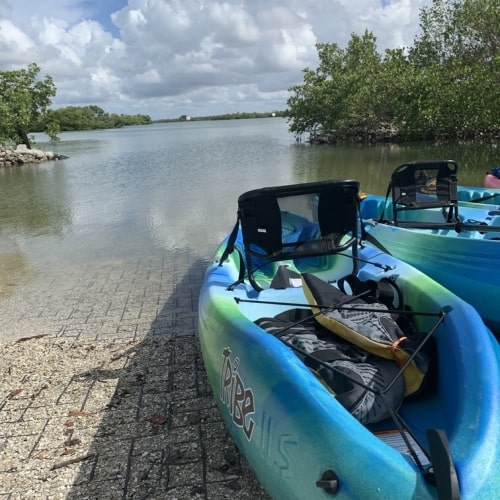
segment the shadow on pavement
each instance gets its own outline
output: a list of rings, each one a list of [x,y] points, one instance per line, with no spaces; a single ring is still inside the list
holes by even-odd
[[[224,426],[215,405],[205,374],[197,337],[197,311],[198,293],[207,263],[198,258],[184,273],[152,323],[147,337],[115,356],[119,358],[120,367],[116,369],[99,369],[76,375],[88,379],[115,380],[116,386],[113,396],[102,403],[102,418],[96,428],[88,430],[93,435],[86,459],[79,463],[79,472],[67,497],[72,500],[86,498],[135,499],[164,498],[180,499],[267,498],[236,449]]]

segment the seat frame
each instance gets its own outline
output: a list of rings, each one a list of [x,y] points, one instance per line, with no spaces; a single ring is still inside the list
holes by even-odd
[[[257,269],[270,262],[302,259],[315,256],[329,255],[352,249],[353,262],[356,263],[359,219],[359,182],[354,180],[331,180],[327,181],[255,189],[242,194],[238,200],[238,217],[241,227],[246,267],[249,281],[256,290],[260,289],[254,278],[254,273]]]
[[[459,222],[458,213],[457,177],[458,165],[454,160],[434,160],[436,161],[414,162],[405,163],[394,169],[388,189],[387,196],[392,195],[393,221],[395,225],[410,225],[413,223],[399,220],[398,214],[403,211],[433,208],[442,208],[445,222]]]

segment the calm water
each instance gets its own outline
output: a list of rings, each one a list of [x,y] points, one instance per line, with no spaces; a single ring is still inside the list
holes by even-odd
[[[355,178],[361,181],[363,191],[384,194],[391,171],[402,162],[421,159],[452,158],[460,163],[460,183],[480,185],[486,168],[499,163],[498,152],[495,147],[439,146],[312,147],[296,143],[282,118],[233,121],[173,123],[113,130],[67,133],[61,134],[62,143],[54,146],[43,142],[46,136],[37,136],[38,146],[69,156],[66,160],[19,168],[0,170],[0,281],[16,280],[12,270],[18,267],[37,271],[97,261],[109,261],[146,256],[161,252],[185,249],[203,258],[210,257],[217,244],[235,222],[237,197],[244,191],[258,187],[333,178]]]

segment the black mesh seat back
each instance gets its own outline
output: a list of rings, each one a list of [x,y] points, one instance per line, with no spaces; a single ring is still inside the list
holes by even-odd
[[[416,209],[436,207],[448,207],[457,204],[457,173],[458,167],[457,163],[451,160],[440,160],[436,161],[418,162],[407,163],[400,166],[392,173],[391,184],[393,207],[397,220],[397,210],[404,209]]]
[[[359,182],[351,180],[329,181],[264,188],[247,192],[239,197],[238,204],[243,240],[249,272],[261,262],[269,262],[329,254],[341,251],[349,247],[357,236]],[[349,238],[344,238],[345,234],[350,234]]]

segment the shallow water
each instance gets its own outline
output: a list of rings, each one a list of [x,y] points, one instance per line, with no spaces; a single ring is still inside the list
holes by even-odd
[[[48,144],[44,135],[36,136],[37,146],[69,156],[64,160],[0,170],[0,293],[6,293],[21,280],[71,267],[145,257],[165,252],[185,250],[202,258],[210,257],[216,246],[235,222],[237,197],[244,191],[258,187],[335,178],[354,178],[360,180],[364,191],[384,195],[391,171],[402,162],[422,159],[455,158],[461,167],[459,180],[464,184],[481,184],[484,172],[498,161],[495,147],[404,145],[313,147],[296,142],[283,118],[269,119],[169,123],[109,130],[63,133],[59,145]]]

